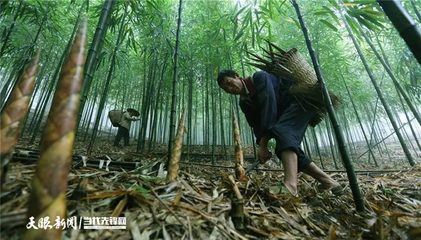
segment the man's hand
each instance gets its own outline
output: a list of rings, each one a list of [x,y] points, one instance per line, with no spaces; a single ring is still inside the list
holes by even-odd
[[[259,147],[258,149],[257,156],[260,161],[261,164],[263,164],[270,159],[271,159],[272,155],[272,154],[268,149],[267,147]]]

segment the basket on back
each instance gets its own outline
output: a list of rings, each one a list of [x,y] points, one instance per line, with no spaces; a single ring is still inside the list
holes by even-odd
[[[262,70],[279,77],[282,76],[294,80],[295,82],[294,86],[290,88],[289,92],[295,96],[300,101],[305,101],[307,104],[312,105],[318,110],[309,123],[313,127],[322,121],[324,116],[327,111],[322,92],[322,86],[318,82],[314,68],[303,58],[296,48],[285,51],[272,43],[268,42],[269,46],[268,50],[262,49],[267,54],[263,57],[249,52],[248,53],[253,57],[249,58],[255,62],[250,64]],[[339,98],[336,95],[329,91],[330,97],[334,107],[338,106],[340,102]]]
[[[123,115],[123,111],[119,110],[113,110],[109,111],[109,112],[108,116],[111,122],[114,127],[119,127],[120,125],[121,120]]]

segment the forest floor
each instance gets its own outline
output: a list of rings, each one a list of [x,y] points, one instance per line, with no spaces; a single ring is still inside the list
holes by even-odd
[[[100,145],[96,147],[87,162],[94,158],[117,163],[138,163],[134,170],[107,170],[103,165],[96,167],[73,166],[69,174],[67,196],[67,219],[74,217],[84,225],[77,227],[68,227],[63,230],[62,239],[231,239],[421,239],[421,170],[419,158],[416,166],[411,168],[403,161],[393,161],[376,168],[359,166],[354,168],[361,170],[400,170],[359,174],[357,176],[366,212],[356,212],[356,206],[345,172],[327,171],[330,175],[345,187],[345,193],[337,197],[330,192],[320,189],[316,181],[304,174],[299,174],[299,194],[296,198],[275,192],[273,186],[278,186],[283,176],[280,167],[275,159],[258,168],[267,170],[252,171],[249,175],[250,179],[247,183],[236,182],[244,200],[242,205],[233,194],[233,186],[229,179],[230,175],[234,176],[233,161],[217,159],[218,168],[210,166],[210,158],[181,161],[178,182],[169,185],[165,184],[166,172],[163,168],[166,160],[164,145],[156,149],[157,155],[136,153],[136,145],[124,148],[112,147],[108,138]],[[10,164],[8,178],[1,193],[1,239],[21,239],[29,220],[27,212],[32,179],[36,168],[36,163],[26,163],[15,161]],[[125,229],[87,229],[89,216],[104,219],[111,217],[125,217]],[[86,144],[77,141],[74,148],[74,155],[86,155]],[[20,142],[17,149],[38,149],[38,146]],[[190,150],[194,153],[203,153],[209,150],[198,145]],[[391,152],[392,159],[402,159],[402,154],[399,149]],[[249,146],[244,149],[247,155],[253,152]],[[326,162],[325,167],[334,170],[333,165]],[[236,212],[231,208],[242,209],[243,215]],[[233,149],[229,148],[227,153],[233,153]]]

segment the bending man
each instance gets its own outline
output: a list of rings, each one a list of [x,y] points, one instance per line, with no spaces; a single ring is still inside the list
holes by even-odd
[[[282,161],[285,173],[284,180],[284,184],[287,189],[293,196],[297,196],[297,173],[301,171],[313,177],[321,183],[325,188],[329,189],[336,194],[340,194],[343,190],[339,183],[334,180],[314,164],[304,153],[301,149],[300,145],[307,127],[311,119],[315,113],[315,108],[303,102],[299,102],[287,91],[295,83],[287,78],[278,78],[273,75],[263,71],[256,72],[250,78],[240,78],[238,73],[233,70],[223,70],[219,72],[217,80],[220,87],[229,94],[240,95],[240,106],[249,124],[253,129],[255,135],[259,146],[257,155],[262,164],[271,158],[271,154],[267,147],[268,141],[273,137],[276,141],[275,153]]]

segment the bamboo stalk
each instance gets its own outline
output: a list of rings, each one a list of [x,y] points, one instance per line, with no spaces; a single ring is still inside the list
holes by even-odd
[[[83,66],[85,59],[84,54],[86,39],[87,22],[86,18],[75,39],[68,58],[63,67],[45,128],[40,150],[41,154],[32,184],[32,190],[29,202],[28,217],[33,217],[37,224],[42,217],[45,220],[48,216],[51,226],[57,218],[64,219],[66,211],[66,194],[68,175],[72,158],[72,154],[77,116],[79,105],[79,94],[81,87],[83,72]],[[22,239],[61,239],[62,228],[48,227],[42,229],[29,228]]]
[[[170,183],[177,180],[179,169],[179,164],[181,156],[182,150],[183,136],[185,131],[184,127],[185,113],[185,109],[183,109],[182,115],[179,121],[176,137],[175,142],[174,140],[174,145],[171,152],[171,156],[168,168],[168,172],[166,182]]]
[[[177,104],[177,89],[178,81],[177,83],[178,74],[178,70],[179,66],[178,61],[179,57],[179,47],[181,27],[181,22],[182,4],[182,0],[179,0],[178,17],[177,24],[176,37],[174,53],[174,67],[172,87],[172,95],[171,106],[169,136],[168,150],[170,151],[174,146],[175,142],[173,143],[175,128],[175,122],[176,120],[175,111]],[[168,165],[171,160],[172,156],[171,152],[168,157]]]
[[[325,98],[325,102],[326,108],[334,129],[342,160],[347,171],[347,174],[349,179],[352,192],[357,211],[361,212],[365,210],[364,203],[358,183],[351,161],[345,142],[343,134],[339,124],[337,120],[336,114],[327,88],[321,71],[319,62],[317,58],[312,44],[309,36],[307,28],[305,24],[298,5],[296,0],[292,0],[292,4],[296,11],[300,25],[301,26],[312,61],[313,65],[315,69],[318,81],[322,86],[322,91]]]
[[[249,180],[247,176],[245,174],[244,164],[244,160],[241,143],[241,138],[240,131],[236,115],[234,109],[233,110],[233,128],[234,136],[235,156],[235,168],[236,178],[241,181],[245,181],[244,182]]]
[[[414,56],[421,65],[421,29],[417,25],[412,18],[404,8],[400,2],[395,0],[377,0],[378,3],[382,8],[401,36],[408,46],[410,50],[414,55]]]
[[[11,94],[9,105],[4,110],[1,115],[0,128],[0,159],[1,167],[0,171],[1,183],[3,185],[6,179],[7,165],[11,159],[14,149],[19,137],[23,121],[26,114],[27,114],[29,102],[34,88],[35,79],[38,71],[40,55],[40,49],[32,60],[24,73],[19,80],[17,85]]]

